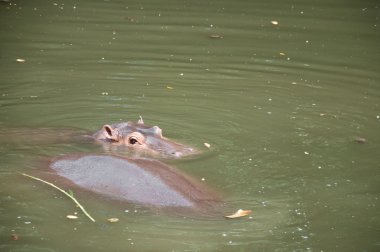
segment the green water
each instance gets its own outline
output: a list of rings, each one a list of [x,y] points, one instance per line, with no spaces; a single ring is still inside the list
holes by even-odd
[[[0,158],[0,251],[380,251],[380,169],[379,165],[380,135],[380,2],[372,0],[266,1],[120,1],[44,1],[12,0],[0,3]],[[44,141],[43,136],[28,134],[28,129],[47,127],[53,132],[68,129],[95,131],[104,124],[128,120],[137,120],[141,114],[147,124],[159,125],[166,136],[199,148],[205,152],[192,159],[167,162],[205,182],[221,192],[231,209],[252,209],[252,217],[230,221],[175,217],[132,205],[116,205],[103,198],[78,192],[78,197],[98,222],[92,223],[81,214],[78,220],[67,220],[66,215],[80,210],[59,192],[38,182],[22,177],[19,172],[44,171],[40,160],[70,153],[101,152],[100,147],[78,141],[66,142]],[[119,223],[109,224],[105,219],[118,216]],[[355,143],[356,136],[366,138],[365,144]],[[204,141],[211,144],[210,151],[203,146]],[[12,233],[20,236],[18,240],[11,240]]]

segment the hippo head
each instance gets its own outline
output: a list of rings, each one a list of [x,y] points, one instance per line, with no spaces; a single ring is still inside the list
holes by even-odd
[[[157,126],[151,126],[145,125],[141,117],[137,123],[131,121],[114,124],[107,124],[100,130],[93,135],[95,139],[105,144],[109,144],[115,146],[124,146],[134,151],[146,153],[167,158],[169,157],[176,158],[187,156],[196,153],[194,149],[175,142],[162,136],[162,130]]]

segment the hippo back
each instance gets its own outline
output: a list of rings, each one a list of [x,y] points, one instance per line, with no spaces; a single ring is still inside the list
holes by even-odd
[[[69,156],[57,159],[52,162],[50,166],[58,175],[67,179],[79,186],[88,190],[117,199],[157,207],[175,207],[196,208],[211,202],[218,202],[219,198],[214,192],[201,183],[177,170],[158,161],[147,159],[132,159],[110,155],[84,155],[75,157]]]

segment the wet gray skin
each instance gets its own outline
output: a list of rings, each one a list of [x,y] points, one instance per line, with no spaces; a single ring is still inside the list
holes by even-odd
[[[124,146],[130,148],[136,152],[147,153],[154,156],[159,156],[167,158],[176,158],[188,156],[196,153],[196,151],[192,148],[175,142],[162,136],[162,130],[157,126],[151,126],[145,125],[141,118],[137,123],[131,122],[132,121],[114,124],[107,124],[100,130],[93,135],[93,138],[106,145],[119,146]]]
[[[54,170],[58,175],[87,190],[105,195],[120,200],[138,203],[144,205],[156,207],[195,208],[202,208],[220,202],[220,197],[203,184],[178,170],[168,166],[158,161],[147,159],[133,159],[108,155],[91,155],[66,156],[55,160],[50,164],[50,168]]]

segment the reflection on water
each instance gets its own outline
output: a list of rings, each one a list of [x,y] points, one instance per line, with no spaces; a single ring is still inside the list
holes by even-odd
[[[379,4],[375,1],[296,2],[284,1],[159,1],[62,1],[58,2],[10,0],[0,2],[0,68],[0,158],[0,250],[64,250],[209,251],[251,250],[272,251],[379,251],[379,223],[378,209],[380,176],[378,166],[380,112],[379,107],[380,94],[378,66],[379,50]],[[75,192],[98,221],[94,225],[81,216],[78,221],[68,221],[65,216],[78,210],[56,191],[19,176],[18,172],[43,171],[41,159],[71,153],[101,151],[98,147],[81,141],[55,141],[55,132],[76,129],[93,132],[104,124],[136,119],[141,114],[146,123],[160,125],[166,136],[202,149],[205,153],[194,159],[167,162],[206,182],[224,194],[226,202],[233,207],[253,210],[252,217],[234,221],[175,217],[133,205],[117,206],[95,195]],[[42,142],[38,134],[21,134],[14,128],[26,129],[49,128],[52,142]],[[112,225],[105,220],[117,216],[121,221]],[[367,140],[361,144],[354,141],[357,136]],[[11,238],[13,233],[20,235],[18,241]],[[210,149],[203,147],[204,142],[212,144]]]

